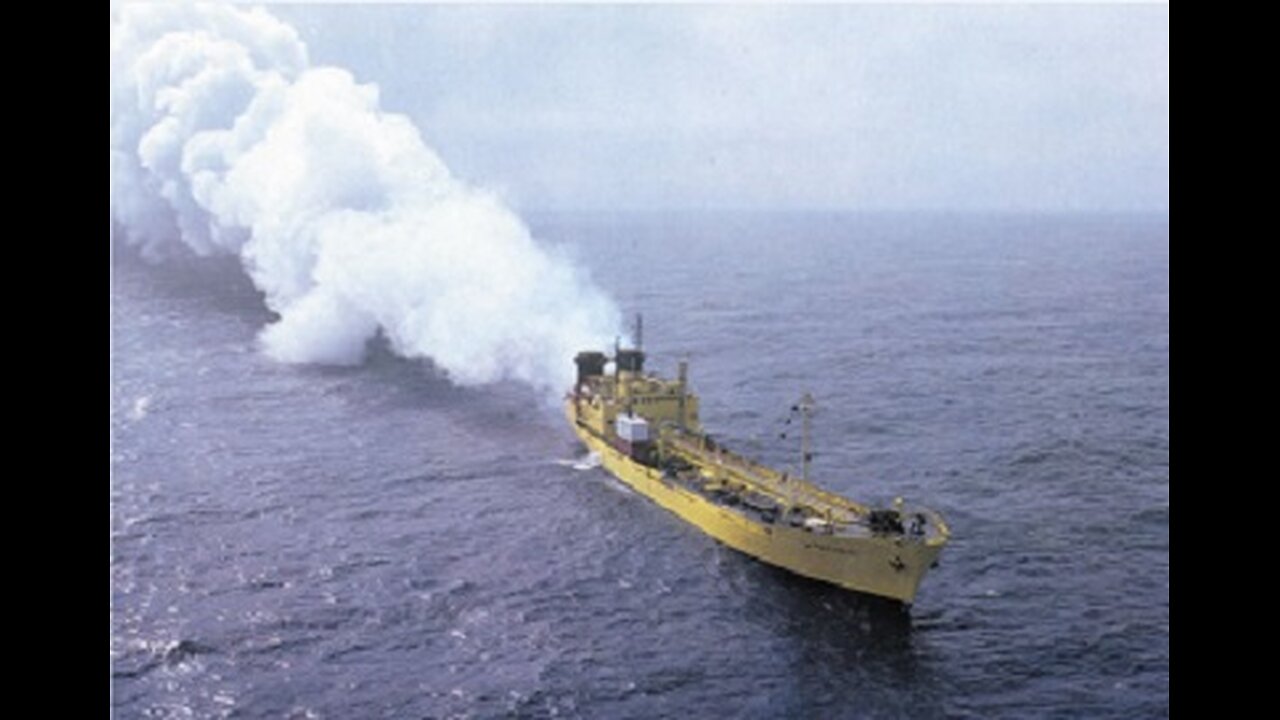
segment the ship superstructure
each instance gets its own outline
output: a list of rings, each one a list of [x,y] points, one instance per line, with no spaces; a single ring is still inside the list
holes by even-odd
[[[808,395],[796,405],[804,423],[800,476],[791,476],[727,450],[702,430],[697,395],[689,390],[687,361],[680,360],[676,379],[666,379],[644,372],[645,354],[638,346],[628,350],[615,345],[613,356],[587,350],[576,355],[577,380],[565,400],[566,415],[579,438],[600,458],[602,466],[624,483],[730,547],[787,570],[858,591],[912,603],[926,570],[933,566],[949,536],[948,526],[935,511],[905,506],[899,499],[891,508],[871,508],[826,490],[809,481],[809,418],[814,402]]]

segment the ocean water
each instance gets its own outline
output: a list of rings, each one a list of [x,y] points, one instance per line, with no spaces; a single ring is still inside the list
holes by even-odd
[[[1169,239],[1167,218],[1141,216],[716,214],[532,215],[534,235],[573,254],[629,313],[642,310],[651,368],[668,374],[685,354],[708,429],[734,447],[778,465],[794,464],[798,448],[778,436],[791,403],[807,390],[816,396],[814,477],[839,492],[874,503],[902,496],[943,512],[954,536],[911,610],[789,575],[727,549],[579,460],[572,434],[543,400],[521,385],[456,388],[430,367],[377,351],[362,368],[280,366],[256,351],[255,334],[271,317],[234,262],[205,260],[151,267],[117,249],[112,284],[111,624],[112,713],[117,718],[689,718],[1149,718],[1169,715]]]

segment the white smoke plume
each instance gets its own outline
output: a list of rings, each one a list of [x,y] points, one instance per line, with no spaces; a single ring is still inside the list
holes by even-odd
[[[461,385],[516,378],[545,391],[559,391],[572,380],[572,356],[580,349],[605,347],[621,325],[616,307],[574,265],[538,246],[521,220],[492,195],[456,180],[406,116],[382,112],[376,85],[358,83],[345,69],[311,66],[296,31],[264,10],[210,4],[132,4],[123,5],[111,26],[111,233],[157,261],[176,253],[235,254],[279,318],[260,333],[267,354],[284,362],[355,364],[363,359],[367,342],[381,331],[395,352],[407,357],[428,357]]]

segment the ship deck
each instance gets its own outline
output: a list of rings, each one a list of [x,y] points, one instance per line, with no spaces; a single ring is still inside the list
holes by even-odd
[[[665,468],[664,478],[763,524],[785,524],[819,534],[853,537],[868,537],[885,533],[884,516],[861,504],[827,491],[801,478],[792,477],[729,451],[705,436],[670,429],[663,437],[663,446],[667,453],[683,462],[683,468]],[[948,532],[940,517],[928,509],[903,507],[896,533],[919,542],[945,538]]]

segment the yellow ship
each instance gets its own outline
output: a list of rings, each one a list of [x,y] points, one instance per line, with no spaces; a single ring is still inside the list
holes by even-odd
[[[899,498],[892,508],[874,509],[824,490],[809,481],[809,415],[814,401],[807,395],[795,408],[803,417],[802,476],[794,478],[725,449],[701,429],[698,396],[688,390],[688,363],[681,360],[675,381],[644,373],[644,351],[616,348],[612,359],[600,352],[585,351],[576,355],[577,380],[565,399],[565,412],[576,434],[609,472],[630,487],[730,547],[791,572],[853,590],[912,603],[925,573],[934,565],[949,536],[949,528],[935,511],[904,506]]]

